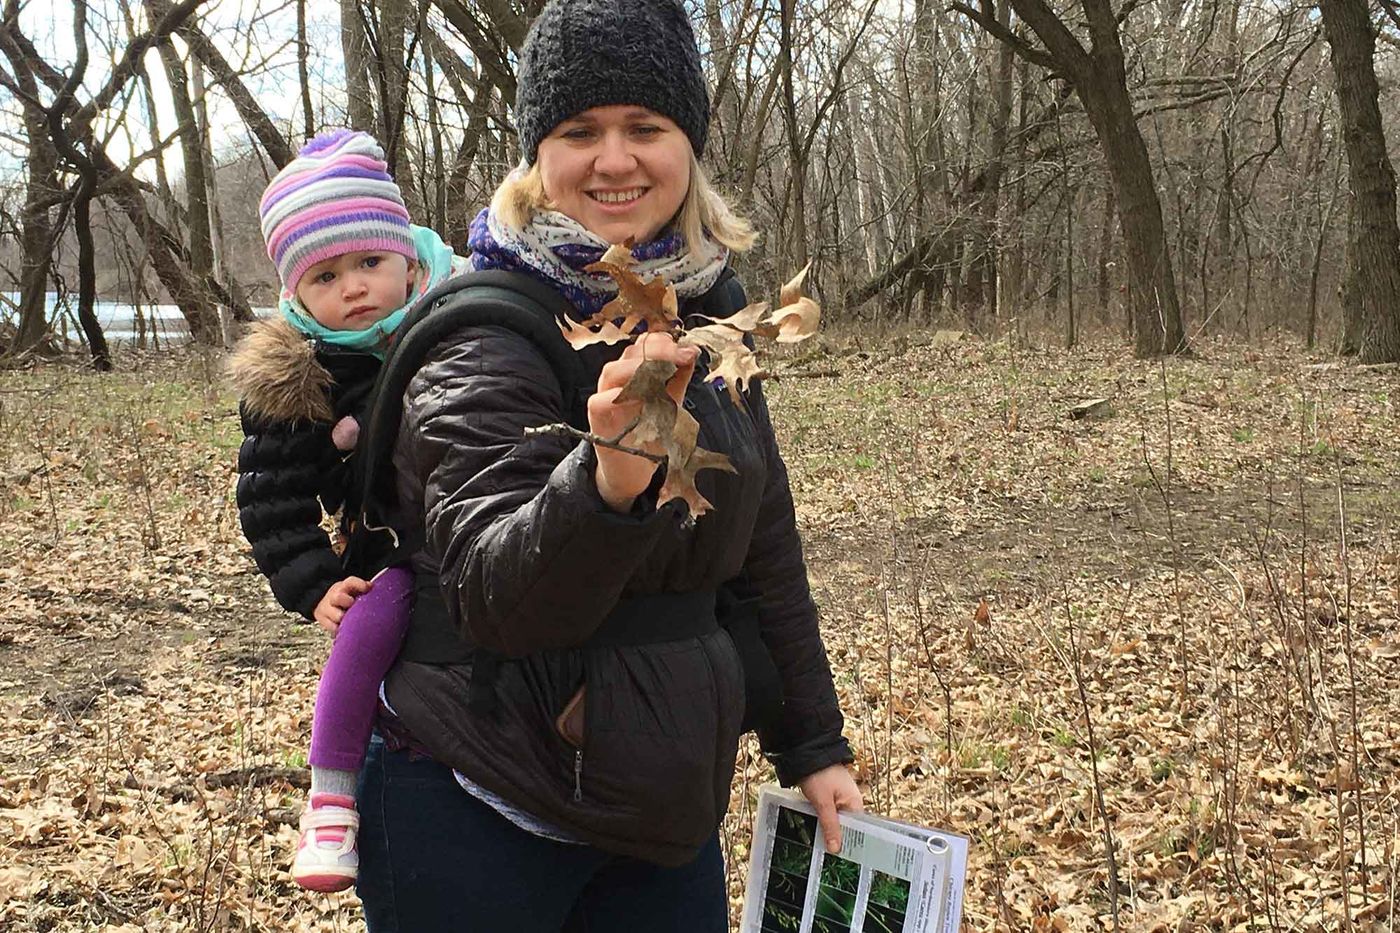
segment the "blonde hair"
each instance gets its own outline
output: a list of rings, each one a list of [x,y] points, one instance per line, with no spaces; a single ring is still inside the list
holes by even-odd
[[[742,252],[750,248],[758,237],[749,221],[738,213],[709,181],[701,164],[692,152],[690,156],[690,183],[684,200],[671,225],[682,234],[688,249],[699,252],[708,231],[709,237],[733,252]],[[510,172],[497,189],[491,203],[491,211],[507,226],[517,229],[526,227],[536,211],[554,209],[545,191],[538,160],[528,167],[523,164]]]

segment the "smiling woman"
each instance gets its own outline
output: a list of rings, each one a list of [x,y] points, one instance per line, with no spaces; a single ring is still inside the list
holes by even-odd
[[[781,678],[785,709],[760,725],[760,739],[784,783],[799,785],[818,812],[828,845],[840,837],[835,812],[862,800],[845,764],[852,760],[808,586],[788,483],[758,380],[733,397],[705,382],[704,360],[666,334],[649,332],[627,347],[592,346],[578,356],[590,387],[586,417],[593,438],[628,432],[641,406],[623,390],[644,363],[671,365],[666,391],[712,448],[736,467],[698,480],[714,508],[695,522],[681,500],[663,501],[657,462],[605,444],[526,432],[566,420],[572,405],[540,346],[508,328],[475,324],[442,335],[405,392],[394,458],[400,507],[423,528],[411,645],[383,683],[389,717],[361,775],[361,896],[370,930],[664,930],[673,933],[716,933],[727,928],[727,905],[717,828],[725,812],[746,710],[744,658],[719,620],[750,619]],[[753,242],[752,231],[709,186],[699,163],[708,131],[709,103],[694,35],[682,0],[549,0],[535,21],[521,52],[516,111],[523,160],[470,227],[471,265],[496,280],[550,288],[586,320],[619,295],[617,281],[593,268],[612,245],[631,241],[632,273],[673,287],[679,316],[729,317],[748,303],[728,260]]]

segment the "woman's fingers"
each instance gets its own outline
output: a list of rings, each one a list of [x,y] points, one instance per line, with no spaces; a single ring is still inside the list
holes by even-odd
[[[637,344],[630,345],[622,357],[605,365],[601,371],[598,386],[599,390],[625,385],[644,361],[666,361],[675,364],[680,372],[684,372],[687,382],[699,353],[694,347],[681,347],[668,337],[661,335],[664,339],[650,342],[645,353],[637,349]]]
[[[625,349],[621,357],[605,366],[600,375],[597,390],[588,402],[589,424],[594,434],[604,438],[616,438],[632,425],[644,410],[640,400],[618,401],[618,397],[642,364],[648,361],[664,361],[674,365],[677,371],[667,380],[666,390],[675,406],[682,404],[698,355],[696,348],[680,347],[668,334],[645,334]],[[657,468],[655,461],[600,446],[596,450],[598,465],[595,479],[600,493],[609,506],[624,512],[650,482]],[[653,438],[645,446],[651,453],[660,453],[661,445]]]
[[[677,405],[682,405],[686,390],[691,380],[698,357],[698,349],[691,347],[679,348],[675,361],[678,370],[667,383],[667,390]]]

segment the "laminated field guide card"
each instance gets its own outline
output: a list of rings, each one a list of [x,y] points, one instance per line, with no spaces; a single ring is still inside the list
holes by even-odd
[[[841,813],[842,849],[836,856],[826,853],[815,811],[800,793],[768,785],[760,789],[740,933],[956,933],[960,927],[969,841],[963,836],[861,813]]]

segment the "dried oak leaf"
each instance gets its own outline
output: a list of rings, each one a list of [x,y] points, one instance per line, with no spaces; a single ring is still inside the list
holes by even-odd
[[[726,455],[696,447],[699,423],[683,409],[677,417],[671,443],[667,446],[668,460],[666,477],[658,496],[658,506],[677,498],[687,502],[692,518],[699,518],[713,509],[712,505],[698,490],[694,483],[696,473],[705,469],[720,469],[732,473],[738,472]]]
[[[677,420],[678,407],[666,390],[666,383],[677,370],[675,363],[661,360],[645,360],[638,367],[616,398],[617,402],[637,401],[642,403],[642,411],[636,423],[623,435],[631,445],[641,447],[653,443],[663,446],[670,444]]]
[[[622,244],[611,244],[599,261],[622,267],[629,268],[635,264],[635,258],[632,253],[632,249],[635,244],[635,238],[629,236]]]
[[[780,343],[790,343],[802,341],[816,332],[820,318],[820,306],[812,299],[802,294],[802,286],[811,264],[810,263],[780,289],[779,307],[765,323],[777,329],[776,341]]]
[[[742,331],[731,328],[721,323],[691,329],[678,342],[683,346],[696,346],[705,349],[710,354],[710,366],[706,381],[711,382],[722,378],[731,398],[737,406],[740,402],[740,392],[746,390],[750,379],[764,376],[754,351],[744,344]]]
[[[770,338],[776,337],[778,332],[776,327],[761,323],[762,316],[769,312],[770,305],[766,301],[750,304],[727,318],[715,318],[704,315],[696,316],[737,330]]]
[[[571,320],[557,322],[564,337],[573,349],[578,350],[597,343],[612,344],[627,340],[630,336],[610,320],[598,321],[591,319],[581,323],[576,323]],[[602,325],[595,331],[591,325]]]
[[[607,260],[607,253],[604,259],[586,266],[585,271],[607,273],[618,285],[618,295],[601,309],[598,316],[608,321],[622,320],[620,330],[630,335],[641,322],[645,322],[647,330],[653,332],[669,332],[674,331],[679,314],[677,298],[674,287],[670,286],[659,275],[645,282],[628,267]]]

